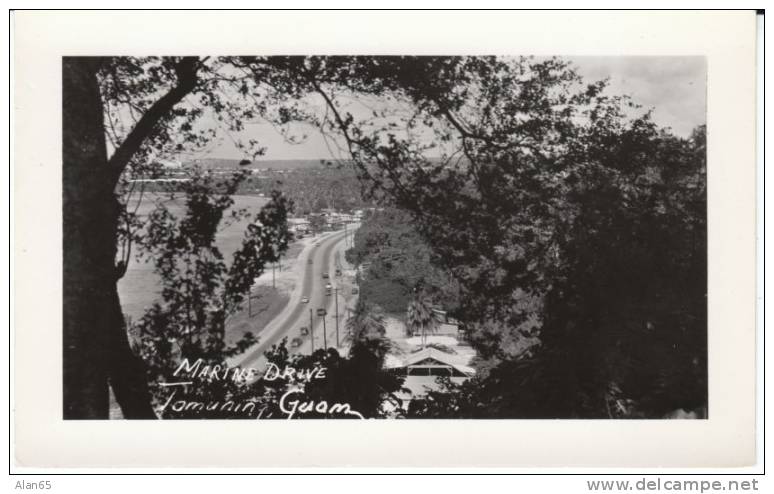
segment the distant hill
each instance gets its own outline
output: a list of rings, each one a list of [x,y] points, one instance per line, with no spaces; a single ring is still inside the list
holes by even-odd
[[[256,160],[247,165],[240,166],[240,159],[235,159],[206,158],[202,159],[190,160],[184,163],[184,166],[192,166],[195,164],[206,169],[235,169],[239,168],[258,169],[293,170],[315,168],[322,168],[326,160],[318,159],[306,159],[296,160],[292,159],[270,160]]]
[[[206,158],[190,160],[183,163],[183,167],[189,167],[195,164],[205,169],[235,169],[242,168],[253,169],[294,170],[310,169],[321,168],[325,168],[327,163],[331,163],[335,166],[341,164],[350,164],[350,162],[343,160],[319,159],[288,159],[266,160],[256,160],[246,165],[239,165],[242,160],[236,159]],[[436,163],[440,162],[440,158],[434,157],[427,157],[428,161],[432,163]],[[463,158],[453,159],[454,163],[459,164],[463,164],[467,161]]]

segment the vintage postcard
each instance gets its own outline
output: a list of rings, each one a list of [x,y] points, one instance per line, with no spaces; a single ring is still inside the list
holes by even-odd
[[[464,37],[478,42],[464,47],[450,36],[464,20],[452,13],[366,15],[235,13],[72,13],[28,12],[16,14],[16,264],[15,387],[18,461],[49,466],[136,465],[125,453],[104,448],[107,440],[67,445],[82,426],[101,436],[185,433],[205,448],[245,431],[283,454],[225,466],[386,464],[422,464],[422,455],[385,459],[380,448],[399,438],[443,436],[450,449],[427,464],[483,466],[570,465],[743,465],[754,461],[755,367],[755,12],[503,13],[515,25],[553,34],[535,40],[509,30],[492,15],[473,15]],[[59,356],[54,371],[35,375],[53,394],[35,394],[29,387],[38,344]],[[312,448],[323,456],[291,458],[294,441],[310,431],[328,439]],[[188,453],[165,462],[151,453],[139,464],[166,467],[196,465],[195,448],[179,446]],[[142,39],[102,39],[106,25],[146,26]],[[37,424],[46,422],[62,442],[47,452],[35,450]],[[347,21],[375,27],[361,42],[334,33]],[[40,278],[58,280],[41,304],[24,285]],[[314,17],[332,22],[327,41],[315,45]],[[37,187],[46,221],[28,224],[37,214],[28,201]],[[388,35],[403,19],[410,34],[398,42]],[[40,114],[36,90],[58,102]],[[504,438],[525,433],[518,455]],[[644,437],[673,439],[680,446],[642,443]],[[41,248],[54,254],[41,263],[30,256]],[[46,117],[41,144],[33,122]],[[600,441],[579,451],[577,439]],[[540,448],[564,449],[552,459]],[[460,449],[473,435],[480,444]],[[707,457],[686,457],[698,448]]]

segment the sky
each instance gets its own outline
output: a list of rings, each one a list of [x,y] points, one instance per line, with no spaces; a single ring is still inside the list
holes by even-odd
[[[579,75],[590,80],[597,80],[610,76],[610,84],[607,90],[612,94],[628,94],[646,109],[654,108],[653,119],[661,126],[670,127],[676,135],[687,137],[696,126],[706,123],[706,62],[704,57],[583,57],[570,59],[578,68]]]
[[[630,95],[635,102],[643,106],[642,112],[652,108],[654,120],[658,125],[671,128],[673,133],[686,138],[694,127],[706,123],[706,60],[702,57],[628,57],[569,57],[579,74],[588,82],[609,78],[608,94]],[[328,159],[333,158],[325,142],[316,130],[310,127],[296,127],[298,134],[307,134],[307,139],[302,144],[289,144],[270,124],[249,124],[242,139],[257,138],[267,149],[265,155],[258,159]],[[229,138],[222,137],[219,144],[211,147],[206,157],[240,159],[244,157]]]

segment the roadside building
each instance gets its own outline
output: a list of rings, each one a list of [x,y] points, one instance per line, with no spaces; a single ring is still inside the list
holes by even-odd
[[[308,233],[311,229],[310,221],[304,218],[288,218],[287,221],[289,230],[294,233]]]
[[[406,377],[402,388],[406,389],[396,394],[402,408],[407,409],[412,400],[421,399],[430,391],[435,391],[441,388],[438,379],[444,377],[457,384],[464,382],[475,374],[475,370],[468,365],[475,352],[471,351],[462,351],[460,346],[446,346],[446,352],[442,349],[444,345],[435,345],[431,341],[439,337],[428,337],[429,345],[401,357],[389,354],[385,366],[397,374]],[[451,338],[445,337],[450,342]]]
[[[327,227],[329,230],[336,231],[344,229],[346,223],[337,219],[329,219],[327,223]]]
[[[166,159],[158,159],[157,161],[164,169],[169,170],[179,170],[183,168],[183,164],[180,160]]]

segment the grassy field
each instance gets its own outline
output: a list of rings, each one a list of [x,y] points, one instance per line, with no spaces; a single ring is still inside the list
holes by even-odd
[[[134,319],[141,317],[145,313],[145,308],[154,302],[158,296],[160,289],[158,276],[153,272],[153,264],[146,262],[138,261],[132,257],[125,276],[119,281],[118,288],[123,312]],[[217,234],[216,243],[228,262],[232,255],[241,244],[248,221],[242,221],[225,227]],[[155,206],[155,201],[164,200],[171,213],[183,215],[184,203],[182,197],[176,196],[174,200],[170,200],[170,195],[162,193],[146,193],[138,211],[139,215],[147,215]],[[266,198],[254,196],[234,196],[235,209],[248,208],[250,213],[257,213],[263,205],[267,202]]]
[[[255,336],[259,335],[261,330],[283,310],[289,301],[289,295],[267,286],[257,286],[252,290],[249,302],[245,302],[243,310],[228,318],[226,323],[227,329],[226,342],[230,344],[235,343],[247,332],[252,332]]]
[[[267,285],[260,285],[252,288],[250,299],[243,304],[242,310],[228,318],[226,324],[228,333],[225,340],[229,343],[233,343],[243,336],[245,332],[251,332],[256,335],[285,308],[289,301],[289,293],[285,290],[277,290]],[[303,244],[296,242],[290,245],[282,261],[282,265],[290,264],[291,260],[296,259],[303,249]]]

